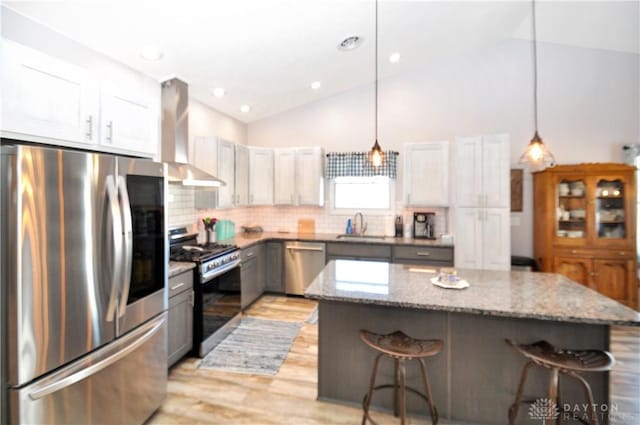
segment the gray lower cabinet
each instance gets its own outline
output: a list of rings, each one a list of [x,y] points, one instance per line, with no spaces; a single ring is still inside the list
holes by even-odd
[[[445,267],[454,265],[454,254],[453,247],[441,246],[425,246],[416,245],[412,246],[394,246],[392,250],[392,262],[396,263],[414,265],[419,265],[440,266]]]
[[[391,245],[375,243],[368,244],[348,242],[342,243],[327,243],[326,248],[327,252],[326,257],[327,262],[338,259],[340,259],[374,261],[391,261]]]
[[[265,287],[265,245],[261,243],[241,250],[241,307],[243,310],[249,306],[264,293]]]
[[[193,269],[170,278],[169,283],[168,335],[168,367],[172,366],[186,354],[191,350],[193,343],[193,306],[194,302],[193,283]]]
[[[266,242],[266,291],[277,293],[285,293],[283,274],[283,242]]]

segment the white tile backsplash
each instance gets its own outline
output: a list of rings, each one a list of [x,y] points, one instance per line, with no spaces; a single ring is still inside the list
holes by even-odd
[[[186,187],[181,185],[169,184],[169,193],[173,199],[168,202],[168,221],[169,227],[183,226],[195,226],[202,232],[201,218],[209,216],[233,221],[236,225],[236,232],[241,231],[241,225],[261,225],[265,231],[274,232],[280,231],[291,232],[297,232],[298,219],[305,218],[316,220],[316,233],[345,233],[347,219],[352,215],[332,214],[329,206],[319,207],[269,206],[198,210],[194,208],[194,191],[199,189]],[[397,203],[394,214],[380,215],[363,215],[367,226],[367,234],[393,236],[394,230],[395,214],[402,215],[405,227],[410,226],[414,211],[436,212],[435,235],[446,233],[447,225],[447,210],[443,208],[404,208],[403,204]]]

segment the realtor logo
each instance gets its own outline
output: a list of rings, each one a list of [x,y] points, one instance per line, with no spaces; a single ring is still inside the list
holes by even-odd
[[[542,425],[545,425],[546,421],[550,419],[554,419],[558,417],[560,413],[557,405],[554,400],[549,399],[545,398],[538,398],[534,403],[530,405],[529,410],[529,416],[533,419],[537,419],[542,420]]]

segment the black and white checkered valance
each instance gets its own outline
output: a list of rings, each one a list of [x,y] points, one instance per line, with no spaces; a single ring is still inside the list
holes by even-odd
[[[395,179],[397,175],[397,162],[398,152],[394,151],[385,151],[381,166],[374,166],[369,159],[369,151],[365,152],[331,152],[327,154],[326,176],[329,180],[337,177],[384,176]]]

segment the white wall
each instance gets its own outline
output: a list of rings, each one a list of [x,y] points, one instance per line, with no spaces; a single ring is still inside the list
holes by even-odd
[[[429,68],[380,81],[380,105],[379,140],[384,149],[402,150],[403,143],[430,140],[455,140],[455,137],[507,132],[511,135],[511,158],[514,166],[533,134],[532,65],[531,46],[529,42],[514,40],[433,63]],[[541,135],[560,163],[622,161],[621,145],[640,141],[639,116],[639,55],[542,43],[539,47],[539,122]],[[373,91],[371,86],[362,87],[249,124],[249,144],[263,146],[294,146],[321,145],[328,151],[369,150],[373,140]],[[512,252],[516,255],[532,255],[531,177],[525,177],[525,212],[512,215]]]
[[[191,141],[194,137],[205,136],[218,136],[235,143],[247,145],[247,134],[248,128],[246,124],[214,109],[193,98],[189,100],[189,132]]]

